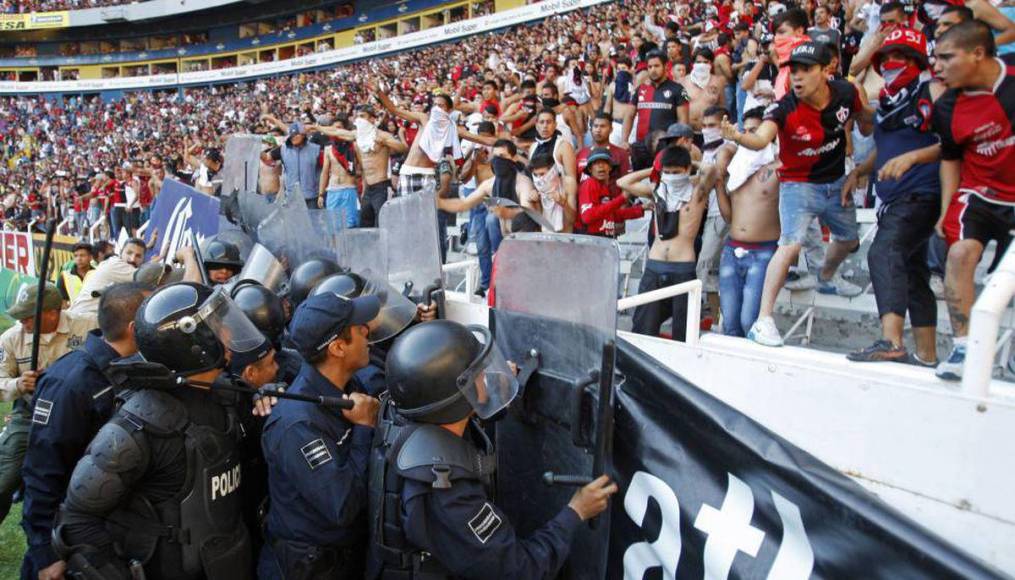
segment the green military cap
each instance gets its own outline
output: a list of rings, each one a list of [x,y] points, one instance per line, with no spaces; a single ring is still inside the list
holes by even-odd
[[[15,303],[7,310],[7,314],[12,318],[19,321],[34,317],[36,310],[38,287],[35,285],[23,284],[19,290],[17,296]],[[62,308],[63,300],[59,291],[54,284],[46,282],[43,298],[43,310],[58,310]]]

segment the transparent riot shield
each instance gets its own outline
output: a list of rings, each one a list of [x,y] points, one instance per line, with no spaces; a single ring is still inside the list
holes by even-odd
[[[274,211],[259,224],[257,230],[257,241],[271,251],[283,264],[288,271],[311,258],[334,258],[334,251],[329,245],[329,241],[321,236],[315,228],[308,209],[297,186],[291,190],[280,192],[276,200]]]
[[[353,272],[366,276],[387,278],[388,252],[387,233],[379,228],[353,228],[341,230],[337,238],[337,260],[339,264]]]
[[[264,246],[256,243],[245,260],[243,268],[236,278],[237,282],[248,281],[253,281],[276,293],[281,293],[287,280],[284,268],[279,260]]]
[[[332,251],[332,255],[337,252],[338,246],[338,236],[344,227],[345,212],[340,209],[309,209],[308,213],[313,228],[319,237],[321,244]]]
[[[616,332],[619,253],[614,241],[586,236],[533,233],[506,237],[498,249],[496,279],[496,306],[491,315],[496,339],[506,357],[522,367],[519,381],[524,381],[522,393],[496,427],[498,502],[521,535],[528,535],[548,521],[571,499],[576,487],[606,471],[612,422],[613,350]],[[561,578],[604,578],[608,530],[608,510],[593,529],[582,525]]]
[[[428,302],[428,294],[442,287],[442,275],[436,202],[434,194],[422,193],[395,198],[385,203],[379,213],[379,228],[386,232],[388,243],[388,277],[392,286],[405,293],[415,302]]]
[[[230,220],[246,232],[254,232],[256,228],[272,211],[271,200],[258,193],[258,183],[260,164],[260,153],[263,146],[260,137],[254,135],[240,134],[231,136],[227,141],[223,158],[221,197],[228,208],[236,208],[238,215],[226,215]]]
[[[215,235],[205,239],[201,244],[202,252],[211,241],[216,240],[230,243],[234,245],[238,248],[242,260],[247,260],[254,245],[254,241],[245,233],[241,229],[229,228],[222,229],[221,226],[219,230]]]

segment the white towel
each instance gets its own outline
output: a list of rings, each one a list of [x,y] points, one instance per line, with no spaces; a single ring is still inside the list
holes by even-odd
[[[354,120],[356,132],[356,146],[363,152],[369,153],[375,149],[377,134],[377,127],[362,118],[358,118]]]
[[[733,192],[742,185],[762,167],[774,161],[775,157],[773,144],[769,144],[765,148],[755,151],[743,146],[739,147],[729,164],[728,169],[729,178],[727,182],[727,192]]]
[[[417,137],[421,148],[432,162],[436,163],[443,157],[445,148],[451,147],[455,159],[462,158],[461,146],[455,125],[448,114],[437,106],[431,109],[428,121]]]

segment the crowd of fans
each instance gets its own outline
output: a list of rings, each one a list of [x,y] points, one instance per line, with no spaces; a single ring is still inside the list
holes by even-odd
[[[0,13],[13,14],[66,10],[73,10],[120,5],[134,3],[146,0],[0,0]]]
[[[0,100],[0,132],[6,165],[0,168],[6,228],[23,228],[34,218],[58,214],[79,235],[101,220],[113,236],[142,224],[166,175],[214,193],[226,137],[237,132],[264,135],[260,192],[273,196],[282,184],[298,185],[309,205],[344,208],[347,225],[373,225],[376,211],[390,195],[431,186],[439,191],[442,210],[470,212],[468,234],[479,251],[484,291],[493,283],[493,256],[504,232],[537,229],[614,237],[624,234],[626,221],[652,215],[643,291],[695,278],[703,280],[711,316],[722,319],[721,331],[775,347],[783,342],[772,316],[778,290],[814,287],[822,293],[856,296],[863,290],[836,270],[858,243],[856,207],[878,207],[881,223],[869,263],[885,338],[849,357],[936,366],[936,303],[930,289],[932,271],[944,272],[956,348],[937,370],[947,379],[961,376],[965,325],[972,299],[972,272],[987,241],[996,239],[1002,251],[1010,238],[1002,204],[1015,202],[1007,170],[965,152],[970,138],[957,130],[988,109],[1008,114],[989,149],[973,147],[975,155],[1011,161],[1012,68],[993,57],[1013,51],[1012,1],[940,0],[907,3],[866,0],[663,2],[638,0],[600,5],[501,32],[324,70],[179,92],[133,92],[118,100],[6,97]],[[673,338],[682,338],[686,297],[650,306],[635,311],[634,330],[657,335],[665,319],[673,317]],[[971,109],[961,90],[975,86],[968,66],[1000,76],[993,88],[997,105]],[[526,209],[487,208],[487,196],[507,197]],[[904,347],[903,327],[908,312],[916,339],[915,353]],[[448,119],[459,127],[457,136],[446,132]]]

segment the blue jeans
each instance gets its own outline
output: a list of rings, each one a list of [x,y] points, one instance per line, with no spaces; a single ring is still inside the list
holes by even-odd
[[[719,271],[719,292],[723,331],[724,335],[744,337],[758,317],[767,267],[776,250],[775,244],[763,249],[754,249],[736,248],[727,243],[722,252]]]
[[[803,243],[807,235],[808,228],[815,218],[830,229],[833,241],[847,242],[858,240],[858,228],[856,218],[856,209],[852,202],[846,207],[842,207],[840,195],[844,176],[830,183],[780,182],[779,209],[781,228],[780,246]]]
[[[737,123],[740,130],[743,130],[743,118],[746,101],[747,93],[741,86],[740,82],[738,82],[736,88],[736,113]]]
[[[499,247],[502,237],[499,219],[494,215],[489,213],[485,206],[481,205],[470,209],[470,217],[469,236],[475,241],[481,273],[481,287],[485,289],[489,288],[492,266],[492,257]]]

